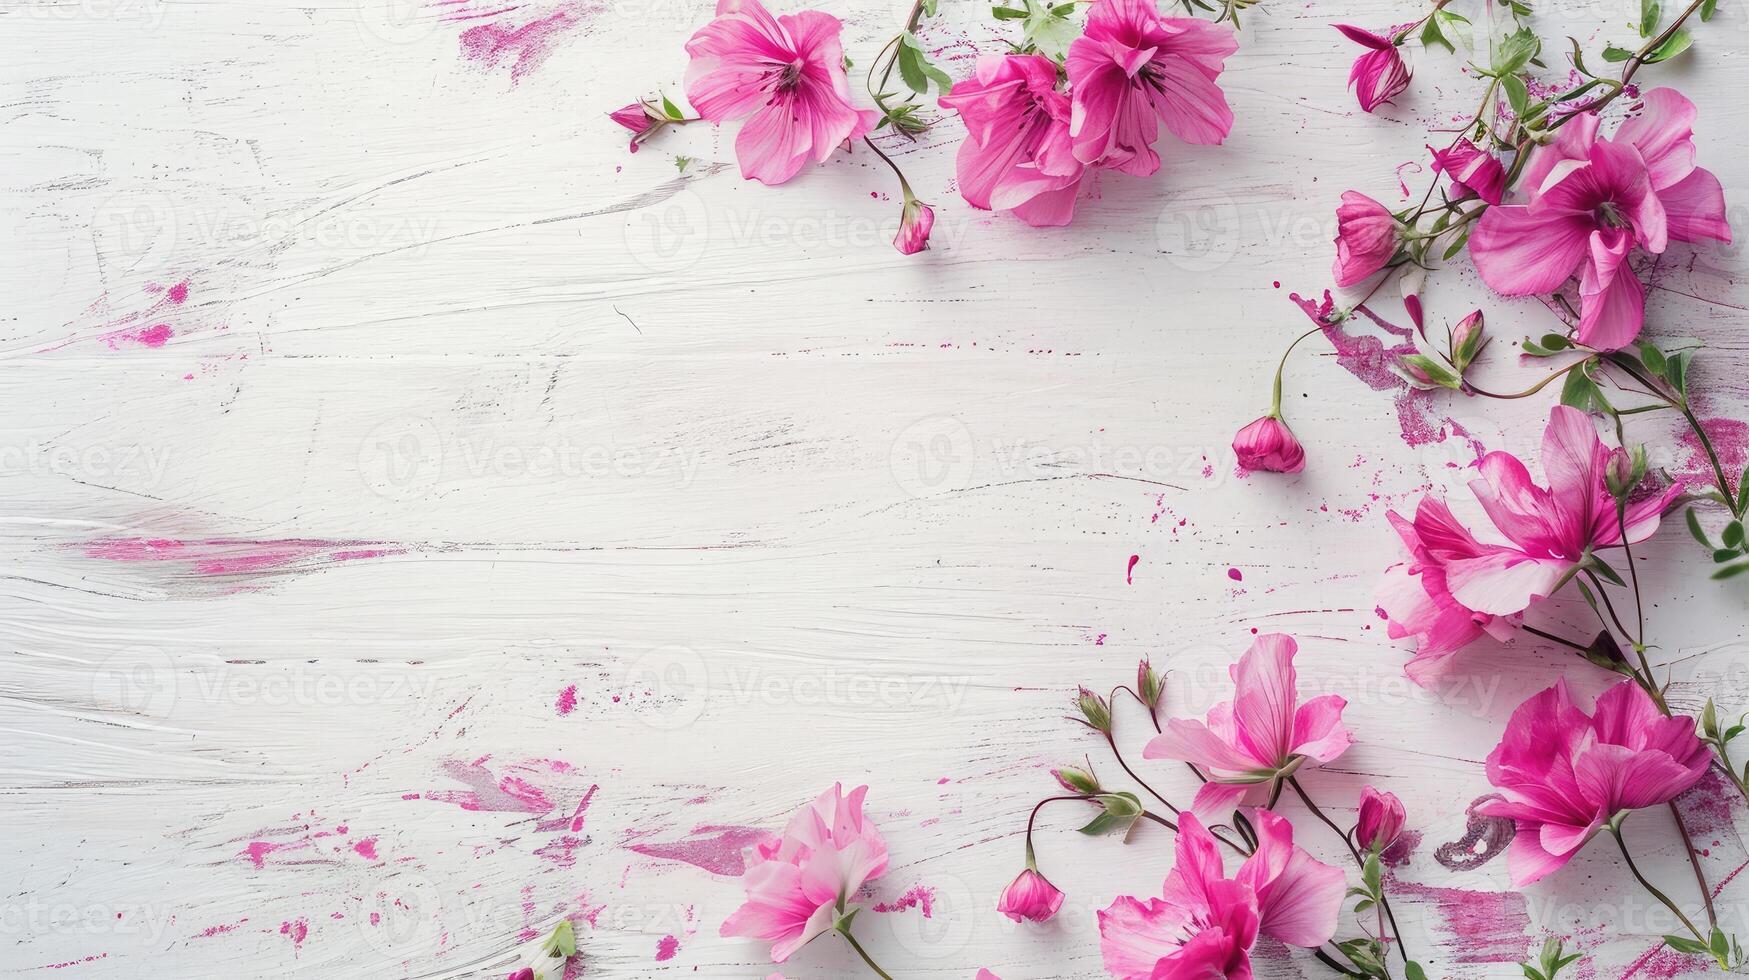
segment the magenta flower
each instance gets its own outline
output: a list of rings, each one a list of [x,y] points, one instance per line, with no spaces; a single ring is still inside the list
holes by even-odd
[[[792,178],[809,158],[823,163],[840,144],[865,134],[878,120],[878,114],[851,107],[840,39],[841,22],[829,14],[811,10],[774,18],[757,0],[719,0],[716,18],[695,33],[685,46],[691,58],[685,77],[686,95],[701,117],[713,123],[748,118],[736,139],[736,152],[744,177],[778,185]]]
[[[1248,472],[1297,473],[1304,469],[1305,456],[1303,447],[1283,420],[1276,415],[1266,415],[1245,426],[1235,435],[1232,445],[1239,466]]]
[[[1446,149],[1433,151],[1433,170],[1437,173],[1445,173],[1451,179],[1454,198],[1472,194],[1491,206],[1501,202],[1505,190],[1506,176],[1504,168],[1495,156],[1477,147],[1467,139],[1461,139]]]
[[[1342,35],[1368,49],[1352,65],[1349,81],[1361,108],[1368,113],[1374,112],[1379,106],[1390,102],[1407,88],[1410,81],[1410,72],[1398,46],[1389,39],[1364,29],[1348,25],[1333,25]]]
[[[894,240],[894,246],[902,254],[910,255],[927,249],[935,218],[933,209],[907,194],[903,207],[900,228]]]
[[[1351,190],[1343,192],[1342,201],[1336,212],[1338,229],[1335,241],[1337,253],[1333,271],[1338,287],[1346,287],[1359,283],[1386,267],[1395,256],[1398,246],[1398,220],[1388,208],[1363,194]]]
[[[1195,18],[1162,18],[1153,0],[1097,0],[1089,10],[1084,31],[1071,45],[1065,62],[1073,96],[1070,127],[1074,156],[1082,162],[1140,176],[1150,175],[1160,168],[1160,158],[1153,148],[1162,121],[1176,137],[1191,144],[1218,144],[1226,138],[1234,117],[1217,82],[1226,58],[1238,49],[1233,30]]]
[[[640,102],[633,102],[609,114],[610,118],[616,123],[636,134],[642,134],[655,121],[644,104]]]
[[[1628,263],[1634,247],[1660,255],[1670,241],[1731,240],[1721,185],[1713,173],[1695,166],[1692,126],[1697,111],[1691,102],[1675,90],[1661,88],[1645,93],[1643,113],[1623,123],[1613,139],[1599,138],[1596,114],[1574,116],[1554,143],[1536,150],[1525,170],[1528,203],[1490,208],[1480,220],[1469,244],[1473,260],[1484,282],[1501,294],[1518,296],[1552,292],[1577,275],[1581,305],[1579,342],[1600,350],[1617,350],[1634,340],[1643,325],[1645,288]]]
[[[1323,864],[1295,845],[1288,821],[1262,809],[1255,814],[1259,840],[1257,851],[1245,860],[1233,878],[1228,880],[1214,838],[1193,813],[1181,814],[1174,867],[1163,884],[1162,897],[1143,902],[1123,895],[1097,914],[1104,966],[1116,980],[1152,980],[1158,978],[1251,978],[1249,953],[1260,932],[1288,945],[1315,948],[1333,937],[1345,889],[1345,875],[1339,869]]]
[[[1065,895],[1034,868],[1028,866],[1005,888],[998,901],[997,910],[1016,922],[1024,921],[1045,922],[1055,915],[1065,900]]]
[[[1511,717],[1502,741],[1487,759],[1487,775],[1501,796],[1484,799],[1475,810],[1481,814],[1515,820],[1517,832],[1507,854],[1514,886],[1529,885],[1566,864],[1593,835],[1626,812],[1667,803],[1704,777],[1712,757],[1696,735],[1693,719],[1665,716],[1636,682],[1625,680],[1601,694],[1590,716],[1573,703],[1564,679],[1522,704]]]
[[[720,934],[770,941],[773,962],[782,963],[804,944],[833,928],[850,898],[866,883],[885,872],[889,855],[882,835],[862,814],[867,787],[859,787],[846,796],[837,783],[793,818],[780,837],[750,849],[743,884],[748,898],[722,925]]]
[[[1684,490],[1679,482],[1661,493],[1628,503],[1621,521],[1607,483],[1611,454],[1599,438],[1590,416],[1569,406],[1555,406],[1545,431],[1541,456],[1549,487],[1535,485],[1522,461],[1504,452],[1491,452],[1477,464],[1481,476],[1469,484],[1494,528],[1509,544],[1482,543],[1458,521],[1442,501],[1423,499],[1412,524],[1393,512],[1389,516],[1411,554],[1410,561],[1389,569],[1376,597],[1390,620],[1390,637],[1414,636],[1420,645],[1406,673],[1424,686],[1437,675],[1451,655],[1485,631],[1505,639],[1524,610],[1536,599],[1546,597],[1591,551],[1622,545],[1624,520],[1628,544],[1640,542],[1655,533],[1662,513]]]
[[[1292,774],[1305,762],[1326,763],[1338,757],[1352,742],[1340,719],[1347,702],[1339,695],[1326,695],[1298,704],[1296,675],[1292,662],[1298,644],[1286,634],[1261,634],[1230,671],[1235,687],[1234,701],[1214,705],[1204,722],[1175,718],[1144,748],[1144,758],[1180,760],[1198,766],[1207,778],[1193,802],[1193,811],[1206,819],[1223,819],[1248,795],[1264,793],[1276,780]]]
[[[507,980],[536,980],[536,975],[534,970],[528,967],[524,967],[508,975]]]
[[[1401,835],[1406,821],[1406,811],[1400,799],[1390,792],[1381,791],[1369,786],[1363,789],[1359,805],[1355,835],[1356,842],[1361,849],[1376,852],[1382,852],[1396,842]]]
[[[1065,226],[1072,218],[1084,165],[1074,156],[1069,135],[1070,99],[1057,89],[1057,67],[1050,59],[1036,55],[985,55],[978,60],[974,77],[958,84],[938,101],[942,107],[957,110],[968,131],[955,159],[960,192],[967,202],[983,210],[1008,210],[1034,226]]]

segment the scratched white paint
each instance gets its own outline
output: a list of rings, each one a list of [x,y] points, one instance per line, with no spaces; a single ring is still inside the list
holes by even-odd
[[[1627,976],[1665,930],[1603,845],[1525,896],[1481,944],[1453,920],[1520,900],[1427,890],[1507,891],[1503,860],[1455,874],[1432,860],[1487,786],[1480,766],[1513,706],[1564,671],[1589,692],[1605,678],[1537,644],[1472,651],[1442,704],[1407,686],[1370,594],[1396,550],[1383,513],[1462,478],[1463,440],[1407,446],[1392,407],[1314,344],[1289,366],[1289,413],[1314,458],[1302,477],[1235,479],[1228,439],[1264,407],[1274,357],[1307,322],[1286,296],[1323,290],[1334,200],[1349,185],[1394,202],[1394,169],[1477,96],[1435,58],[1397,109],[1365,118],[1343,88],[1351,51],[1327,25],[1409,20],[1412,7],[1363,1],[1258,8],[1223,80],[1239,121],[1225,147],[1165,146],[1158,178],[1101,178],[1071,229],[1040,232],[966,208],[951,190],[953,121],[896,154],[940,216],[932,251],[907,260],[887,246],[899,214],[890,175],[862,149],[774,190],[739,180],[728,134],[669,132],[634,156],[602,113],[662,85],[677,95],[684,37],[708,15],[702,0],[496,7],[25,1],[0,6],[4,83],[4,485],[0,778],[5,819],[0,966],[8,975],[100,977],[502,977],[561,916],[578,916],[589,977],[764,977],[763,949],[716,933],[740,895],[731,867],[738,828],[773,828],[834,778],[865,783],[894,860],[857,927],[897,977],[1099,976],[1092,912],[1121,892],[1152,895],[1170,862],[1170,837],[1145,828],[1128,847],[1072,834],[1073,814],[1047,811],[1039,859],[1072,898],[1056,923],[1022,930],[994,912],[995,894],[1019,868],[1025,810],[1053,788],[1044,767],[1089,756],[1107,778],[1119,772],[1064,715],[1075,684],[1120,684],[1144,654],[1169,671],[1174,711],[1206,710],[1254,628],[1299,634],[1306,688],[1345,693],[1357,747],[1306,783],[1339,814],[1370,781],[1403,795],[1420,838],[1397,905],[1407,940],[1439,977],[1505,977],[1544,934],[1576,936],[1597,977]],[[1689,707],[1710,691],[1745,709],[1744,590],[1705,581],[1705,557],[1674,528],[1640,552],[1657,650]],[[1661,336],[1703,339],[1708,412],[1741,417],[1743,253],[1673,252],[1651,305]],[[1684,65],[1642,75],[1679,81],[1701,106],[1700,155],[1738,203],[1748,180],[1744,7],[1725,3]],[[1500,337],[1483,377],[1502,390],[1534,377],[1505,348],[1552,323],[1540,306],[1490,298],[1460,269],[1432,287],[1436,319],[1483,305]],[[1452,404],[1433,404],[1491,447],[1533,453],[1546,403]],[[980,4],[958,5],[932,35],[958,76],[1005,35]],[[1629,822],[1650,873],[1694,909],[1696,889],[1660,810]],[[1615,1],[1549,10],[1547,35],[1619,40],[1632,13]],[[895,0],[846,0],[847,50],[864,67],[901,13]],[[859,976],[849,950],[827,938],[784,967],[791,978]],[[1715,883],[1745,860],[1737,829],[1715,821],[1701,842]],[[549,56],[488,55],[505,33],[532,22],[551,33]],[[1260,976],[1317,976],[1315,962],[1271,950]],[[1169,794],[1189,798],[1188,773],[1140,762]],[[1741,882],[1720,896],[1727,921],[1749,934]],[[1302,841],[1333,862],[1337,842],[1301,818]],[[1138,763],[1145,721],[1130,713],[1125,744]],[[1582,631],[1585,610],[1564,602],[1550,616]],[[1644,422],[1640,437],[1669,446],[1665,423]]]

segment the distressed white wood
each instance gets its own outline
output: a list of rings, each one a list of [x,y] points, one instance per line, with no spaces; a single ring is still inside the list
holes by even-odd
[[[1301,477],[1235,479],[1230,434],[1263,409],[1276,353],[1308,323],[1287,297],[1325,288],[1334,201],[1350,185],[1393,202],[1394,170],[1477,97],[1433,56],[1397,108],[1367,118],[1343,89],[1351,51],[1327,25],[1404,21],[1414,8],[1360,0],[1256,9],[1223,81],[1239,121],[1225,147],[1164,145],[1159,177],[1101,179],[1069,230],[1039,231],[967,208],[951,190],[954,121],[896,154],[940,216],[930,253],[897,256],[892,178],[864,148],[774,190],[738,178],[730,133],[669,132],[633,156],[604,112],[661,86],[678,95],[685,37],[709,15],[702,0],[476,7],[14,0],[0,8],[4,82],[4,483],[0,774],[5,824],[0,970],[74,977],[458,977],[508,974],[558,918],[577,914],[589,977],[765,977],[763,949],[716,933],[739,897],[738,879],[646,853],[724,827],[772,828],[834,779],[864,783],[894,858],[858,928],[895,976],[968,978],[982,965],[1009,979],[1100,976],[1093,912],[1119,893],[1152,894],[1170,864],[1170,837],[1145,828],[1128,848],[1071,834],[1071,814],[1047,811],[1039,858],[1071,898],[1056,923],[1020,929],[993,911],[996,893],[1019,868],[1026,808],[1053,788],[1045,768],[1090,754],[1102,775],[1120,774],[1064,715],[1073,686],[1123,683],[1143,654],[1168,671],[1174,711],[1202,710],[1226,696],[1225,667],[1258,628],[1300,635],[1305,688],[1346,694],[1356,748],[1307,783],[1340,816],[1369,781],[1399,792],[1423,841],[1405,869],[1398,918],[1435,977],[1506,977],[1546,933],[1574,937],[1594,977],[1672,976],[1670,961],[1641,962],[1664,930],[1603,844],[1524,896],[1507,896],[1504,860],[1458,875],[1431,860],[1487,785],[1480,766],[1514,705],[1564,672],[1591,693],[1605,678],[1537,644],[1472,651],[1443,703],[1407,685],[1370,593],[1397,548],[1383,514],[1462,478],[1463,439],[1406,446],[1388,393],[1370,392],[1315,342],[1289,366],[1290,414],[1313,459]],[[1747,709],[1742,588],[1706,582],[1706,558],[1673,526],[1639,554],[1654,638],[1687,707],[1711,693]],[[1707,414],[1742,417],[1744,253],[1672,251],[1650,304],[1659,335],[1703,339]],[[1680,83],[1700,105],[1700,156],[1739,203],[1747,180],[1743,5],[1726,2],[1684,64],[1641,76]],[[1503,389],[1533,378],[1504,349],[1552,322],[1540,306],[1492,298],[1462,268],[1434,281],[1430,305],[1443,320],[1483,305],[1499,338],[1484,377]],[[1534,455],[1546,400],[1434,404],[1488,446]],[[520,70],[467,57],[463,31],[557,18],[549,57]],[[1005,36],[980,4],[960,4],[931,31],[956,75]],[[1694,909],[1696,891],[1661,810],[1629,821],[1650,873]],[[1545,34],[1620,40],[1637,4],[1553,4]],[[850,57],[865,66],[903,11],[886,0],[839,0]],[[785,966],[790,977],[859,976],[849,950],[828,938]],[[1715,883],[1746,860],[1736,829],[1716,822],[1703,841]],[[1140,759],[1143,718],[1123,715],[1131,758],[1183,800],[1189,775]],[[1311,961],[1266,949],[1260,976],[1318,976]],[[1733,882],[1718,906],[1741,935],[1747,886]],[[1334,838],[1297,817],[1305,844],[1336,862]],[[1497,907],[1508,912],[1464,934],[1455,920]],[[1646,420],[1637,435],[1667,447],[1675,429]],[[1551,614],[1583,630],[1585,609],[1565,603]],[[509,795],[460,796],[513,777]]]

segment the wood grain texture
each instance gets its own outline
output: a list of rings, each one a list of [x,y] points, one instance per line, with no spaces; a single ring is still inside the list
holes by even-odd
[[[1307,785],[1340,815],[1369,781],[1399,792],[1421,843],[1398,873],[1405,938],[1441,978],[1507,978],[1544,935],[1564,935],[1590,956],[1581,977],[1673,977],[1700,969],[1654,948],[1664,922],[1602,846],[1525,893],[1508,889],[1503,859],[1457,874],[1433,860],[1488,787],[1480,766],[1514,705],[1564,672],[1591,693],[1605,678],[1533,641],[1472,651],[1439,697],[1408,685],[1371,595],[1397,548],[1384,512],[1461,481],[1475,443],[1534,456],[1546,403],[1481,404],[1374,390],[1322,345],[1289,366],[1290,414],[1313,459],[1300,477],[1238,479],[1228,440],[1263,408],[1276,352],[1308,322],[1289,297],[1325,289],[1335,199],[1350,185],[1392,202],[1398,170],[1477,96],[1429,63],[1402,104],[1373,118],[1354,111],[1337,21],[1382,25],[1414,14],[1373,0],[1261,7],[1222,79],[1239,121],[1225,147],[1162,146],[1166,167],[1155,179],[1100,178],[1070,229],[1042,231],[967,208],[951,188],[955,121],[894,152],[940,215],[932,251],[907,260],[888,246],[899,216],[889,172],[859,149],[774,190],[740,180],[728,135],[691,126],[631,154],[604,112],[661,86],[678,95],[685,37],[710,14],[704,0],[248,4],[23,0],[0,7],[5,222],[0,545],[0,799],[5,803],[0,972],[75,977],[496,977],[523,963],[555,920],[576,918],[588,977],[766,977],[764,950],[716,931],[739,897],[737,848],[835,780],[864,783],[894,858],[858,927],[898,977],[1099,977],[1093,913],[1118,893],[1153,894],[1170,863],[1170,837],[1145,829],[1128,848],[1071,834],[1070,813],[1048,818],[1039,860],[1071,899],[1056,923],[1023,930],[994,912],[995,895],[1020,866],[1025,809],[1052,786],[1045,768],[1100,753],[1063,715],[1075,684],[1120,684],[1143,654],[1167,671],[1173,711],[1201,711],[1225,696],[1225,667],[1260,629],[1298,634],[1305,688],[1345,694],[1358,745]],[[1677,702],[1749,708],[1743,589],[1707,583],[1705,556],[1673,528],[1637,553]],[[1653,274],[1656,332],[1706,342],[1699,381],[1708,417],[1743,417],[1745,258],[1740,248],[1674,249]],[[1738,218],[1748,177],[1744,6],[1726,2],[1685,63],[1641,76],[1676,80],[1700,103],[1700,162],[1720,175]],[[1499,338],[1482,377],[1501,390],[1535,375],[1504,348],[1553,322],[1541,306],[1489,296],[1465,266],[1435,280],[1429,305],[1447,320],[1481,304]],[[949,5],[927,38],[958,77],[1005,36],[980,4]],[[1715,884],[1743,869],[1742,812],[1710,792],[1689,803]],[[1629,821],[1649,873],[1693,908],[1698,896],[1662,810]],[[1539,14],[1549,36],[1617,40],[1638,4],[1562,2]],[[889,0],[834,0],[851,58],[864,65],[904,11]],[[860,976],[847,948],[823,939],[785,966],[790,978]],[[1666,422],[1638,426],[1662,466],[1695,469]],[[1278,947],[1262,950],[1260,977],[1315,976],[1316,963]],[[1749,935],[1743,882],[1719,899],[1728,924]],[[1188,799],[1188,774],[1148,762],[1162,789]],[[1302,841],[1334,862],[1338,843],[1302,819]],[[1584,630],[1587,610],[1557,602],[1550,617]],[[1139,759],[1144,719],[1125,715],[1126,746]]]

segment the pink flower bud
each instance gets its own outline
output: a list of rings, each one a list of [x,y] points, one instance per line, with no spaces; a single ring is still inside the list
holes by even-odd
[[[1398,249],[1398,222],[1394,214],[1382,204],[1353,190],[1343,192],[1342,201],[1336,212],[1338,229],[1335,241],[1337,254],[1333,272],[1338,286],[1345,287],[1361,282],[1388,265]]]
[[[651,122],[651,118],[645,105],[637,101],[612,112],[608,115],[614,122],[635,133],[641,133],[648,128]]]
[[[1506,183],[1506,172],[1499,160],[1489,153],[1477,147],[1467,139],[1461,139],[1449,149],[1433,151],[1433,171],[1448,174],[1452,182],[1453,197],[1461,197],[1471,193],[1490,205],[1498,205],[1502,199]]]
[[[532,968],[525,967],[514,972],[508,976],[507,980],[535,980],[536,974]]]
[[[1098,731],[1109,734],[1112,728],[1109,704],[1097,694],[1083,686],[1078,690],[1076,704],[1089,726]]]
[[[1363,790],[1360,802],[1355,836],[1360,848],[1381,853],[1398,839],[1404,827],[1406,816],[1403,804],[1393,793],[1379,791],[1369,786]]]
[[[1304,449],[1284,421],[1273,415],[1267,415],[1246,426],[1237,433],[1232,444],[1239,466],[1248,471],[1298,473],[1304,468]]]
[[[1410,80],[1410,72],[1398,46],[1391,40],[1361,28],[1345,25],[1332,25],[1348,38],[1368,49],[1353,64],[1349,79],[1350,86],[1354,88],[1360,107],[1368,113],[1374,112],[1378,106],[1388,103],[1407,88]]]
[[[900,253],[907,255],[915,254],[927,248],[935,217],[932,208],[913,198],[907,196],[903,209],[900,229],[894,240],[894,245]]]
[[[1090,771],[1066,766],[1051,771],[1052,775],[1060,786],[1068,791],[1085,795],[1095,795],[1101,791],[1097,777]]]
[[[1149,659],[1144,658],[1139,662],[1137,670],[1136,692],[1141,701],[1153,712],[1157,709],[1163,693],[1163,683],[1161,677],[1152,667]]]
[[[997,910],[1016,922],[1024,921],[1043,922],[1053,917],[1064,902],[1065,895],[1053,885],[1040,873],[1029,867],[1021,872],[1000,895]]]
[[[1479,309],[1464,317],[1453,327],[1451,338],[1451,356],[1453,364],[1461,374],[1480,352],[1486,341],[1484,315]]]

